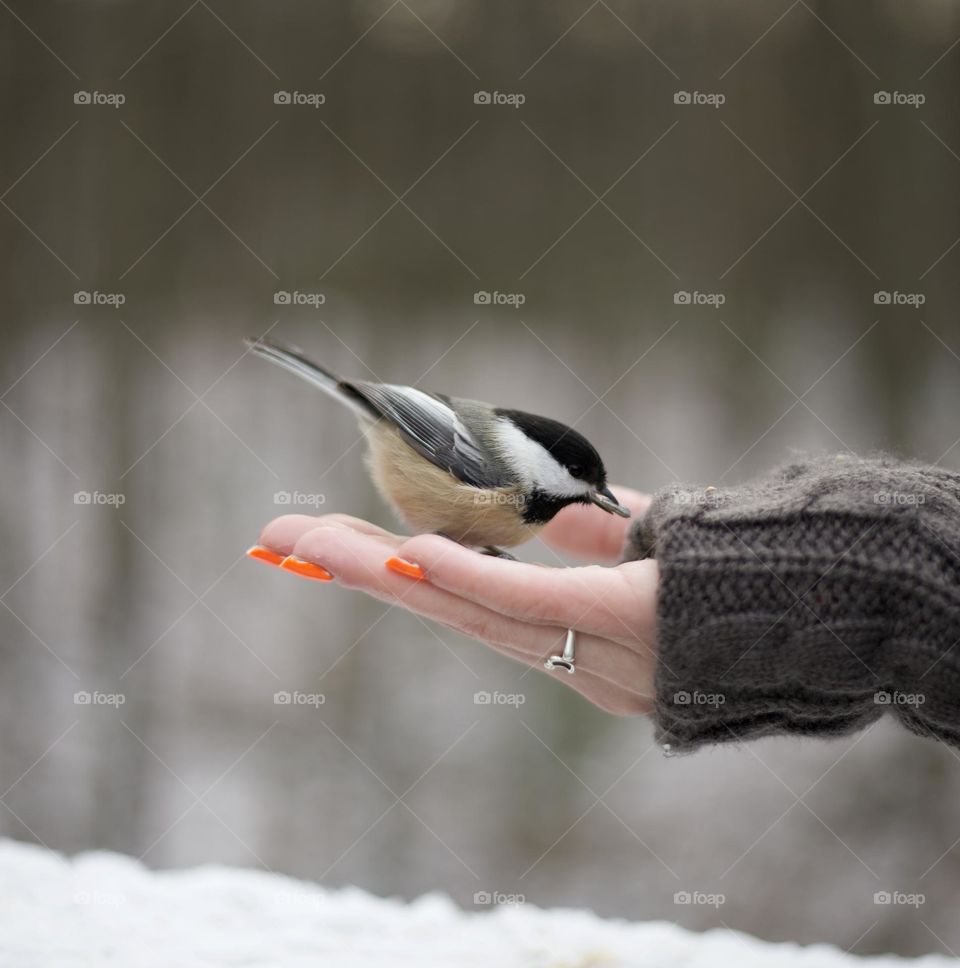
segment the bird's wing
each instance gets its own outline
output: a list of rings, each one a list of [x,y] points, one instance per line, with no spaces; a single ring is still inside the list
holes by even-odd
[[[383,417],[396,425],[404,439],[426,459],[468,485],[484,488],[499,487],[508,483],[504,474],[499,472],[482,443],[473,435],[450,405],[440,397],[412,387],[359,381],[344,381],[346,385],[364,399]]]

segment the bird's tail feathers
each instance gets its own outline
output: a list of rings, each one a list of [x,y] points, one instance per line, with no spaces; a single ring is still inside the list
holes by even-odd
[[[244,340],[249,352],[267,359],[313,384],[363,416],[371,416],[371,408],[351,387],[334,374],[308,358],[297,348],[266,337],[256,339],[248,338]]]

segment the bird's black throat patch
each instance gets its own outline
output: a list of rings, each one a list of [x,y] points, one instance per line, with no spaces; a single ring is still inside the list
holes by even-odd
[[[551,495],[539,490],[534,490],[526,496],[522,506],[522,518],[529,525],[540,525],[548,522],[562,509],[572,503],[584,503],[586,499],[582,497],[560,496]]]

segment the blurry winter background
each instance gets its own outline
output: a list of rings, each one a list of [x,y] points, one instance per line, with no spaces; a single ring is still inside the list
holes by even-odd
[[[945,2],[632,2],[628,0],[359,0],[326,4],[207,0],[154,3],[0,0],[0,263],[3,351],[0,355],[0,833],[67,851],[110,847],[161,868],[218,861],[410,897],[438,887],[469,907],[497,894],[700,928],[725,924],[771,939],[825,940],[861,953],[956,950],[960,767],[956,754],[885,723],[836,743],[773,740],[668,760],[654,745],[649,721],[608,718],[552,680],[395,608],[267,569],[242,557],[266,520],[289,509],[346,512],[393,524],[364,475],[354,422],[295,379],[243,355],[242,336],[271,331],[349,375],[412,383],[548,413],[578,425],[605,453],[614,480],[649,489],[677,480],[714,485],[740,481],[799,448],[895,451],[960,467],[960,328],[956,319],[960,221],[960,6]],[[723,894],[723,905],[675,903],[678,891]],[[922,906],[875,903],[882,891],[924,895]]]

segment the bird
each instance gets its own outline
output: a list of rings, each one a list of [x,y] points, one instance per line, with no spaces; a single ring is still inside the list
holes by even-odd
[[[367,467],[381,496],[414,533],[435,533],[491,556],[514,558],[505,550],[533,538],[561,509],[572,504],[593,504],[612,514],[628,518],[631,511],[619,502],[608,486],[605,465],[595,447],[581,433],[557,420],[518,410],[401,385],[341,378],[307,357],[300,349],[266,337],[245,339],[249,351],[280,366],[313,384],[354,412],[368,444]]]

